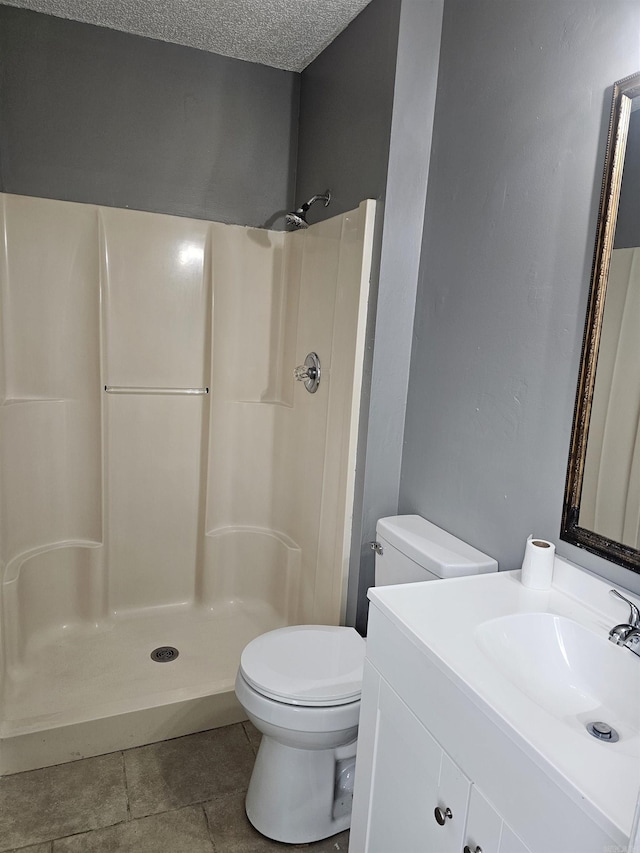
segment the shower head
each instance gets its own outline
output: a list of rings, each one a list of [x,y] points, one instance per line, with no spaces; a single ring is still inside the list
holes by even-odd
[[[285,218],[287,225],[293,226],[295,228],[301,229],[305,229],[309,227],[308,223],[304,217],[304,211],[296,211],[287,213]]]
[[[317,201],[324,201],[324,207],[328,206],[331,200],[331,193],[329,189],[323,194],[319,194],[315,195],[293,212],[287,213],[285,219],[287,224],[299,229],[304,229],[310,227],[306,219],[306,214],[310,207]]]

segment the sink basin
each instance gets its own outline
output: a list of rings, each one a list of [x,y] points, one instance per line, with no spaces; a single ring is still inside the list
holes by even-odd
[[[584,724],[595,721],[603,721],[616,728],[621,739],[638,734],[640,699],[640,658],[626,649],[617,646],[572,619],[545,612],[510,614],[477,625],[474,639],[481,650],[509,681],[530,699],[550,713],[569,722]]]
[[[611,584],[556,556],[551,590],[538,591],[524,587],[517,571],[371,589],[369,595],[374,605],[421,649],[429,661],[446,673],[456,689],[471,699],[475,706],[540,768],[613,837],[618,837],[621,850],[627,846],[640,784],[640,657],[608,640],[608,631],[625,618],[630,611],[610,594]],[[600,721],[617,730],[618,741],[595,738],[586,726]],[[623,590],[635,603],[640,601],[632,592]]]

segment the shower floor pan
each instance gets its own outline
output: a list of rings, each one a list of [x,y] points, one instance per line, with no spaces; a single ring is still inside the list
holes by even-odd
[[[0,776],[162,740],[236,722],[246,718],[234,695],[233,688],[240,654],[245,645],[258,634],[287,624],[273,608],[259,603],[238,603],[215,611],[193,608],[116,618],[95,626],[69,626],[31,642],[20,667],[15,667],[3,686],[0,731]],[[170,662],[158,663],[151,659],[151,652],[160,646],[173,646],[180,655]]]

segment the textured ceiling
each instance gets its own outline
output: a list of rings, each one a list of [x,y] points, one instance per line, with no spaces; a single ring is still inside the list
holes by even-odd
[[[371,0],[0,0],[2,3],[170,42],[292,71],[301,71],[339,34]]]

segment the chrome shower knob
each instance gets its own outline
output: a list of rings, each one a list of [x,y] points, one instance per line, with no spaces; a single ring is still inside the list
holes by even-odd
[[[320,383],[321,375],[321,370],[320,359],[316,353],[312,352],[307,355],[303,365],[296,367],[293,372],[295,380],[304,382],[306,390],[310,393],[315,393]]]
[[[298,381],[305,381],[308,379],[315,380],[316,376],[316,369],[312,366],[308,367],[305,365],[295,367],[294,372],[294,378]]]

